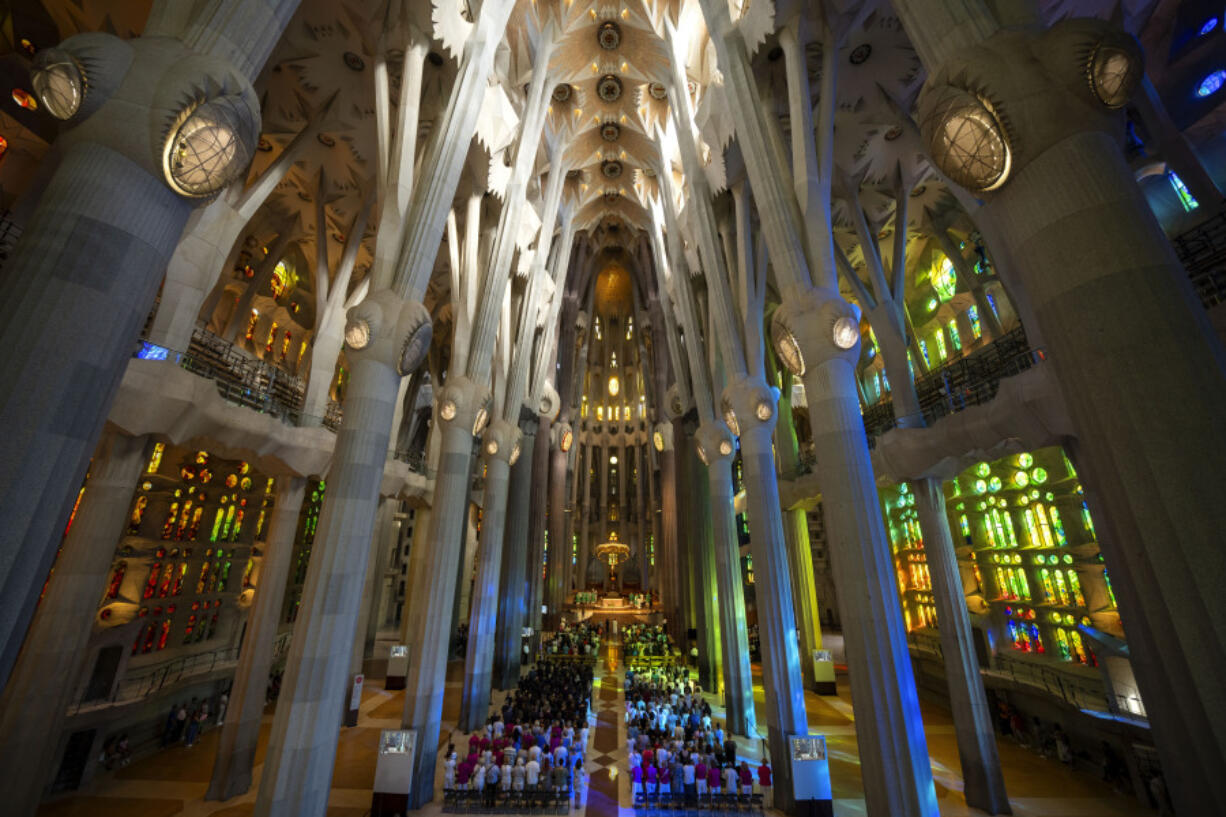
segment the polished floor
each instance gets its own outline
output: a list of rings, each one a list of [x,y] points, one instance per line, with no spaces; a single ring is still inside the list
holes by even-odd
[[[39,812],[41,817],[243,817],[252,814],[255,791],[223,803],[202,801],[213,764],[217,735],[215,728],[190,749],[180,746],[139,761],[119,771],[99,775],[85,790],[47,802]],[[1014,815],[1025,817],[1147,817],[1157,814],[1128,795],[1116,793],[1089,774],[1075,771],[1004,740],[999,746]],[[593,727],[586,765],[590,780],[582,817],[628,817],[632,815],[625,733],[621,715],[624,702],[617,648],[612,646],[599,668],[593,696]],[[379,730],[398,727],[404,692],[385,692],[371,679],[364,691],[358,727],[341,730],[328,813],[329,817],[361,817],[369,812]],[[805,696],[811,729],[828,735],[836,816],[851,817],[865,813],[850,696],[842,677],[838,697]],[[982,814],[966,806],[961,794],[961,781],[952,724],[947,712],[925,706],[923,714],[942,817]],[[463,664],[454,661],[448,669],[442,742],[458,718]],[[256,760],[255,779],[258,784],[272,714],[266,716]],[[760,757],[761,741],[737,741],[747,759]],[[755,665],[755,693],[759,711],[765,711],[759,667]],[[437,800],[420,813],[432,816],[440,811]]]

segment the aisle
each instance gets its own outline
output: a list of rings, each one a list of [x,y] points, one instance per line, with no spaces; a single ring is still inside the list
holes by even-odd
[[[586,764],[590,777],[586,808],[586,817],[619,817],[623,808],[631,808],[628,785],[624,785],[619,770],[629,763],[623,735],[624,694],[622,687],[622,677],[619,671],[621,646],[607,643],[604,664],[598,664],[593,688],[592,707],[596,722]]]

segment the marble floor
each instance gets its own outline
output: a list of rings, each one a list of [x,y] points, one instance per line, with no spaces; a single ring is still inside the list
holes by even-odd
[[[249,793],[226,802],[203,801],[215,754],[217,730],[206,732],[193,748],[175,747],[111,773],[101,773],[83,790],[48,801],[39,811],[40,817],[240,817],[251,815],[271,722],[271,711],[265,716],[254,774],[255,785]],[[1073,771],[1010,742],[1002,741],[999,747],[1014,815],[1021,817],[1147,817],[1157,814],[1130,796],[1118,794],[1086,773]],[[622,693],[623,671],[616,646],[611,646],[598,667],[592,702],[593,725],[585,767],[590,778],[584,804],[573,817],[632,817]],[[404,692],[384,692],[377,679],[369,679],[362,697],[358,727],[341,729],[328,812],[329,817],[362,817],[369,812],[379,730],[398,727]],[[805,695],[811,730],[828,736],[836,816],[849,817],[865,814],[850,696],[842,676],[838,696]],[[950,715],[934,707],[925,707],[923,714],[942,817],[961,817],[983,813],[967,807],[961,795],[961,779]],[[458,719],[463,665],[454,661],[449,667],[440,745],[444,747]],[[764,747],[760,735],[738,740],[739,755],[755,762]],[[755,665],[755,696],[760,712],[765,712],[759,665]],[[419,813],[431,817],[440,813],[441,797]],[[718,720],[722,712],[711,699]]]

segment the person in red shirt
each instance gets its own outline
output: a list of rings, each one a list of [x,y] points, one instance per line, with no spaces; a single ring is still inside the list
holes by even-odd
[[[759,784],[763,797],[763,804],[766,809],[773,808],[772,770],[769,765],[769,761],[764,758],[761,764],[758,768],[758,778]]]
[[[753,776],[746,761],[742,761],[738,772],[741,789],[741,793],[745,795],[752,795],[753,783]]]

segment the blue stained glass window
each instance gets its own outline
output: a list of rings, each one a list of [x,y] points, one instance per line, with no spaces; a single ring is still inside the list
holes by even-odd
[[[1212,72],[1203,79],[1196,90],[1196,95],[1203,98],[1211,95],[1218,91],[1226,82],[1226,70],[1219,69]]]
[[[1167,171],[1167,177],[1169,182],[1176,193],[1185,211],[1189,212],[1195,209],[1199,206],[1198,202],[1192,195],[1181,178],[1173,171]]]
[[[1218,22],[1219,22],[1217,16],[1208,18],[1199,30],[1199,36],[1207,35],[1217,28]]]
[[[140,359],[149,360],[167,360],[169,351],[168,349],[146,341],[142,341],[140,348],[137,352],[136,357]]]

